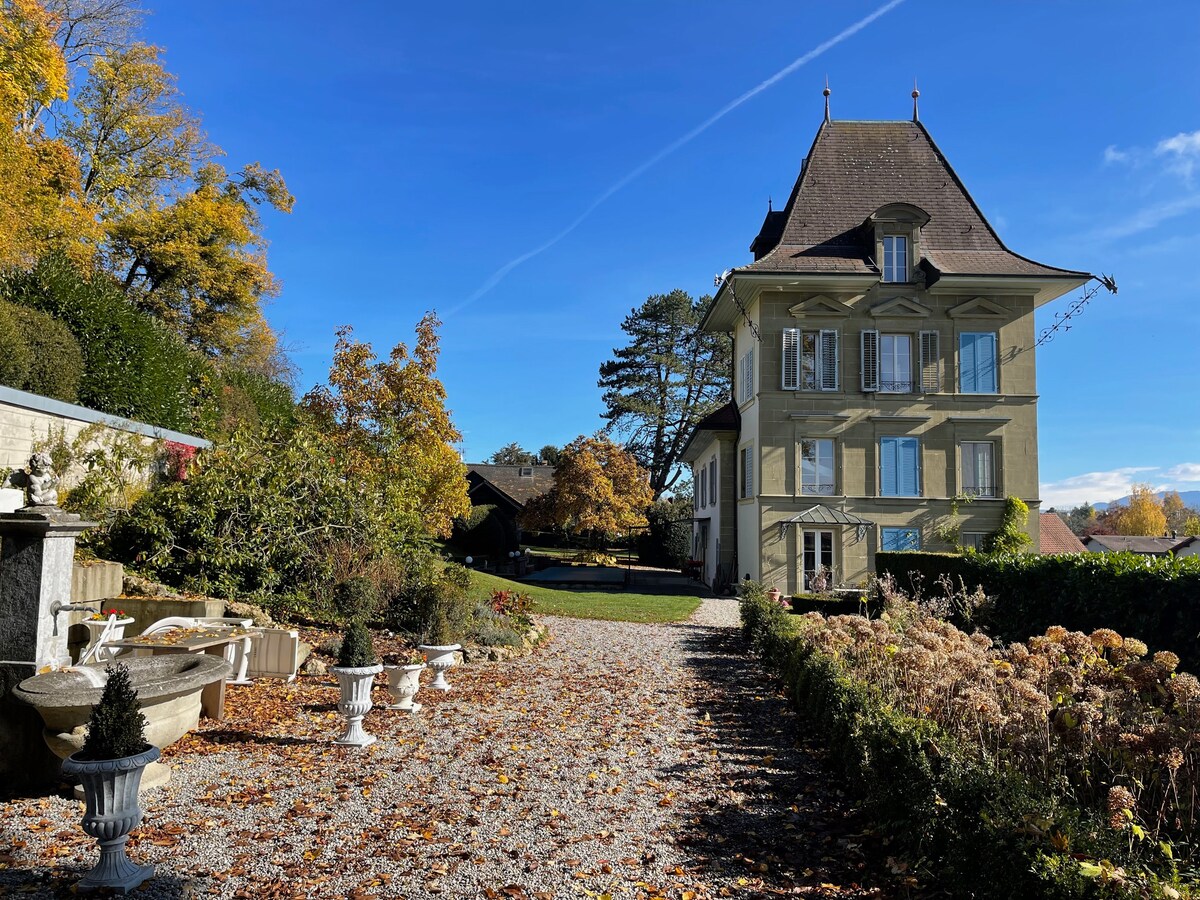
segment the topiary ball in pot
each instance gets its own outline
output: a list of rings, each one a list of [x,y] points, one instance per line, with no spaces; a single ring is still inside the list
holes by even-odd
[[[146,721],[128,671],[123,665],[109,665],[106,670],[108,677],[102,697],[91,713],[84,748],[63,761],[63,774],[80,778],[87,806],[82,823],[85,832],[98,840],[101,854],[99,864],[77,884],[80,891],[103,887],[126,891],[134,889],[154,873],[154,865],[137,866],[126,856],[125,845],[130,833],[141,821],[143,812],[138,802],[138,791],[145,766],[159,758],[160,751],[147,743],[144,733]]]
[[[361,622],[355,622],[347,628],[338,656],[338,663],[332,670],[339,681],[340,695],[338,709],[347,719],[346,732],[334,742],[346,746],[365,747],[377,740],[362,728],[362,719],[373,706],[371,691],[375,675],[383,670],[377,659],[369,631]]]

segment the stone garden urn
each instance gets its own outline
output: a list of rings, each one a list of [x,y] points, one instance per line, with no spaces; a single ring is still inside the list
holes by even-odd
[[[460,643],[445,645],[419,645],[418,649],[426,654],[428,665],[435,675],[430,687],[437,690],[448,691],[452,688],[445,678],[445,672],[457,663],[456,653],[462,649]]]
[[[330,669],[338,679],[340,694],[338,709],[347,719],[347,726],[343,735],[334,742],[344,746],[365,747],[375,742],[376,738],[365,731],[361,722],[373,705],[371,693],[375,675],[382,671],[383,666],[379,663],[370,666],[352,667],[343,667],[335,666]]]
[[[75,887],[82,893],[97,888],[111,888],[125,893],[134,889],[154,874],[155,866],[134,864],[126,854],[125,845],[130,833],[142,820],[143,812],[138,801],[138,792],[144,768],[161,757],[158,747],[150,746],[141,753],[117,759],[101,760],[80,760],[76,752],[63,761],[62,771],[65,775],[77,777],[82,783],[86,805],[82,826],[85,833],[97,839],[100,847],[100,861]]]
[[[421,704],[414,702],[414,698],[419,688],[419,680],[421,671],[427,667],[424,663],[383,666],[388,678],[388,690],[395,702],[384,708],[414,713],[421,709]]]

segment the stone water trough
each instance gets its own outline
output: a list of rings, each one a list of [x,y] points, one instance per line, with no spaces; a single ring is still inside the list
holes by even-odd
[[[165,654],[156,656],[123,658],[119,661],[127,667],[147,721],[145,732],[147,742],[162,749],[174,743],[198,725],[201,708],[201,691],[207,685],[229,675],[229,665],[222,657],[204,654]],[[41,674],[25,679],[14,690],[14,697],[36,708],[45,723],[43,738],[51,750],[62,759],[82,748],[91,709],[100,701],[107,678],[104,667],[89,665]],[[164,784],[169,778],[170,769],[161,763],[152,763],[143,775],[142,789]]]

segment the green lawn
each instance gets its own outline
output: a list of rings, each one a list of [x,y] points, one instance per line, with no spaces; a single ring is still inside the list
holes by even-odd
[[[534,598],[534,612],[568,617],[649,623],[675,622],[684,620],[700,606],[699,597],[632,593],[603,590],[580,592],[528,585],[487,573],[471,571],[472,586],[481,593],[490,594],[494,590],[512,589],[528,594]]]

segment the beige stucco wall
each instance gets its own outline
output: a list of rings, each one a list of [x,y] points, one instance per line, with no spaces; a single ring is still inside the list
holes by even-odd
[[[920,527],[924,549],[944,549],[933,536],[933,526],[950,512],[952,499],[962,491],[960,444],[964,441],[992,441],[997,496],[959,505],[963,532],[991,532],[998,525],[1006,494],[1021,497],[1032,508],[1028,527],[1036,547],[1038,494],[1036,384],[1032,293],[987,293],[986,299],[1004,312],[999,316],[985,304],[972,315],[962,307],[979,295],[930,292],[912,286],[879,284],[858,297],[826,291],[765,290],[748,306],[763,338],[756,349],[757,389],[755,400],[743,406],[742,443],[754,442],[757,460],[757,500],[739,503],[739,569],[789,590],[799,590],[799,533],[791,526],[782,537],[778,523],[820,502],[875,522],[860,541],[854,528],[834,528],[836,577],[839,583],[854,583],[867,576],[881,526]],[[917,331],[938,331],[941,380],[940,391],[891,395],[861,390],[860,332],[866,329],[913,335],[912,352],[917,357]],[[837,329],[840,335],[839,391],[782,391],[782,333],[785,328]],[[919,437],[921,497],[879,497],[879,439],[899,435]],[[958,394],[958,342],[961,332],[997,332],[998,394]],[[810,437],[834,438],[837,479],[834,497],[800,494],[798,441]],[[872,309],[898,297],[916,300],[928,313],[872,315]],[[789,309],[820,294],[834,301],[794,314]],[[735,335],[738,357],[749,337],[743,324]],[[758,572],[749,561],[755,541],[762,546]]]
[[[715,502],[697,502],[694,512],[694,544],[701,532],[700,523],[707,523],[707,544],[703,556],[705,564],[702,574],[705,583],[713,586],[719,565],[728,571],[736,556],[735,494],[736,486],[735,478],[730,475],[736,465],[734,436],[727,432],[704,432],[699,433],[688,451],[688,461],[692,463],[694,489],[699,487],[695,475],[702,466],[706,467],[715,460],[716,470],[717,498]]]

